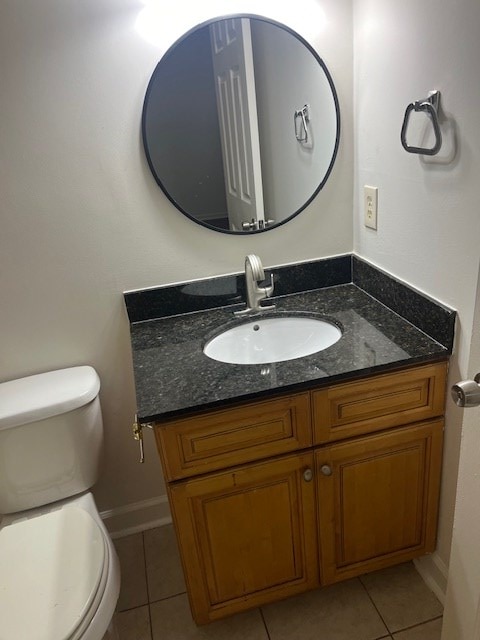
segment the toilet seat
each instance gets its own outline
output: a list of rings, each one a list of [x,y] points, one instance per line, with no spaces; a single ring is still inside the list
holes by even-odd
[[[105,590],[109,565],[109,556],[104,533],[88,512],[74,505],[39,515],[18,519],[0,529],[0,574],[1,578],[0,617],[2,628],[2,640],[79,640],[95,615]]]
[[[101,580],[96,592],[96,594],[88,611],[83,620],[69,639],[70,640],[81,640],[85,637],[85,633],[98,609],[101,601],[104,596],[106,584],[107,583],[109,567],[109,555],[106,550],[104,557],[103,572]]]

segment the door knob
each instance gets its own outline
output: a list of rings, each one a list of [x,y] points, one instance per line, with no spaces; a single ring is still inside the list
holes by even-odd
[[[251,221],[242,221],[242,230],[245,231],[251,231],[256,230],[257,226],[257,221],[253,217]]]
[[[451,395],[457,406],[466,408],[471,407],[475,407],[480,405],[480,373],[478,373],[473,380],[467,380],[461,381],[452,386],[451,391]]]
[[[331,476],[332,474],[332,467],[327,464],[323,464],[320,469],[321,473],[325,476]]]

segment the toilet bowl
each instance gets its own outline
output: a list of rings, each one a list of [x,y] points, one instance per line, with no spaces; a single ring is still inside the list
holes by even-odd
[[[88,493],[44,507],[4,517],[0,525],[0,574],[4,588],[0,602],[1,638],[7,640],[97,640],[102,639],[112,620],[120,589],[120,573],[118,559],[112,542],[98,513],[92,494]],[[110,637],[115,638],[113,630]]]
[[[0,513],[4,514],[0,523],[0,619],[2,640],[88,640],[117,639],[112,622],[120,587],[120,569],[115,549],[97,510],[93,496],[88,490],[98,476],[102,435],[102,422],[98,397],[99,379],[92,367],[76,367],[0,384]]]

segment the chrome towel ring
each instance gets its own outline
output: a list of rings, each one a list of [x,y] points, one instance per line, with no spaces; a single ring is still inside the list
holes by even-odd
[[[401,142],[403,147],[407,152],[425,155],[436,155],[439,151],[442,145],[442,137],[438,120],[438,113],[440,101],[440,91],[431,91],[426,99],[414,102],[408,105],[404,115],[404,119],[401,131]],[[412,111],[419,112],[424,111],[430,116],[432,123],[435,136],[435,142],[432,148],[426,148],[413,146],[409,146],[406,140],[406,136],[410,115]]]
[[[294,111],[294,126],[296,139],[300,142],[307,143],[309,139],[309,134],[308,125],[310,118],[309,109],[309,105],[305,104],[301,109]],[[297,119],[301,119],[297,122]]]

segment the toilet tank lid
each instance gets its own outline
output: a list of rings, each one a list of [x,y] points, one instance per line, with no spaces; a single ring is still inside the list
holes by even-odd
[[[100,380],[95,370],[90,366],[79,366],[38,374],[23,378],[0,383],[0,430],[44,419],[74,410],[91,402],[98,394],[100,387]]]

